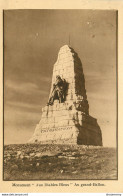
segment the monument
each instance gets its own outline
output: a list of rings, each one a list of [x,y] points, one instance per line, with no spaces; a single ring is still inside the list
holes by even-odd
[[[87,99],[86,91],[85,86],[85,81],[81,61],[76,52],[72,48],[66,45],[62,47],[61,46],[56,63],[54,64],[52,80],[51,89],[48,101],[46,105],[42,110],[41,119],[39,123],[36,127],[33,135],[29,142],[33,143],[38,142],[42,144],[70,144],[91,145],[102,146],[102,137],[101,130],[97,122],[97,120],[89,115],[89,105]]]

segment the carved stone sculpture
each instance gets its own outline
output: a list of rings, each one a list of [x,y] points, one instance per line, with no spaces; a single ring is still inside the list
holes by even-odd
[[[53,105],[54,101],[55,100],[59,100],[59,103],[61,103],[65,101],[67,87],[67,83],[66,83],[65,79],[60,79],[62,78],[58,75],[57,77],[56,75],[56,80],[54,84],[53,85],[53,89],[47,105]]]

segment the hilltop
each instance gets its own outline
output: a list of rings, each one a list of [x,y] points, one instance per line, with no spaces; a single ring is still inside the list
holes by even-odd
[[[63,179],[61,180],[70,179],[83,179],[87,180],[92,179],[117,179],[117,171],[116,152],[116,148],[111,148],[95,146],[71,145],[56,145],[26,144],[13,144],[9,145],[4,145],[4,180],[41,180],[45,179],[48,180]]]

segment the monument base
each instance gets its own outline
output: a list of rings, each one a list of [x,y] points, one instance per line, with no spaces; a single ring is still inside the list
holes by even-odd
[[[71,104],[73,105],[69,105],[66,101],[65,103],[61,103],[55,102],[55,106],[47,106],[42,109],[42,116],[41,120],[37,126],[33,135],[29,142],[33,143],[50,144],[72,144],[87,145],[91,145],[102,146],[102,137],[100,128],[97,123],[97,120],[89,115],[77,110],[73,102]]]

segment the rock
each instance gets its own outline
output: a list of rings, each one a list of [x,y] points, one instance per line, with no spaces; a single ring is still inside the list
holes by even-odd
[[[38,167],[40,164],[41,163],[37,163],[36,166]]]
[[[22,155],[19,157],[22,159],[25,157]]]
[[[34,156],[36,154],[34,153],[30,153],[29,156]]]
[[[22,152],[21,151],[17,151],[17,156],[21,155]]]
[[[69,159],[76,159],[76,157],[66,157]]]
[[[71,173],[75,174],[79,172],[78,171],[74,171]]]
[[[24,158],[28,158],[26,159],[30,158],[30,156],[26,156],[28,155],[24,156]]]
[[[37,153],[36,152],[35,157],[41,157],[42,155],[42,153]]]
[[[96,164],[99,164],[101,162],[97,161],[96,160]]]
[[[54,152],[48,151],[43,153],[42,152],[42,156],[56,156],[57,154],[57,152]]]
[[[58,158],[64,158],[64,156],[58,156]]]
[[[11,170],[18,170],[18,166],[15,164],[11,166]]]

